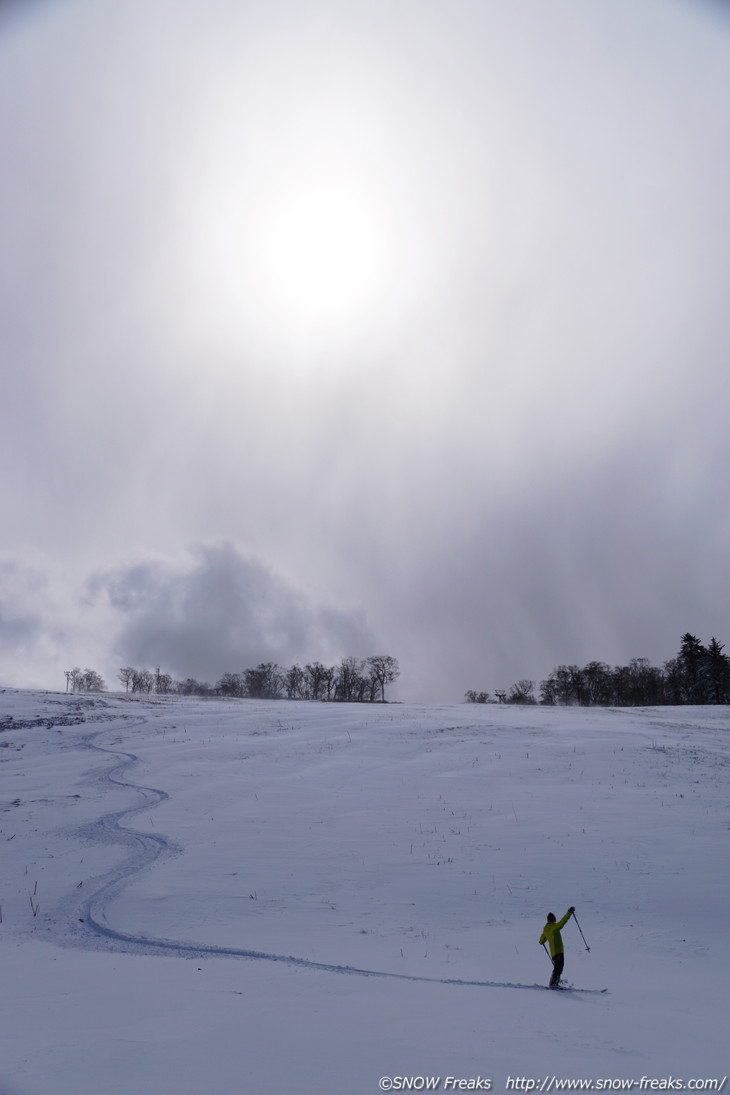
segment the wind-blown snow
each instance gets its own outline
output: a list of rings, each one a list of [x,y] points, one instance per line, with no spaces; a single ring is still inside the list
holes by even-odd
[[[460,706],[358,705],[87,696],[0,691],[3,976],[0,1081],[2,1095],[213,1095],[249,1091],[304,1095],[366,1095],[379,1090],[380,1077],[432,1078],[491,1081],[492,1091],[514,1090],[519,1079],[638,1080],[718,1080],[729,1071],[726,1045],[729,810],[728,708],[604,710]],[[580,988],[608,989],[607,994],[542,992],[551,968],[538,940],[547,911],[561,915],[574,903],[590,952],[573,921],[564,928],[567,979]]]

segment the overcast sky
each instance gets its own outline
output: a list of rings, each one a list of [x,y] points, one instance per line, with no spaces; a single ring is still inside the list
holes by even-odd
[[[671,657],[685,631],[730,642],[730,306],[730,20],[725,5],[688,0],[396,0],[39,0],[7,6],[0,16],[0,685],[63,687],[67,667],[95,667],[114,688],[119,665],[160,665],[175,676],[211,680],[252,665],[389,652],[401,661],[400,699],[459,701],[465,690],[507,687],[518,678],[543,679],[556,664]]]

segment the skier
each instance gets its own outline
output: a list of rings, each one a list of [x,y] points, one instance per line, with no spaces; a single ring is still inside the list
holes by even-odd
[[[553,972],[549,984],[549,989],[558,989],[564,965],[564,949],[560,930],[567,922],[570,917],[575,911],[575,907],[571,906],[563,918],[556,922],[556,917],[552,912],[548,913],[547,920],[539,940],[540,946],[549,941],[550,953],[553,964]]]

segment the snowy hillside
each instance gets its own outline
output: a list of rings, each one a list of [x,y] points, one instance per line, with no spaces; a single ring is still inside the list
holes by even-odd
[[[0,1070],[1,1095],[220,1095],[247,1091],[291,1095],[368,1095],[379,1090],[528,1090],[533,1080],[546,1091],[571,1078],[614,1090],[703,1081],[721,1082],[726,1074],[730,817],[728,708],[554,709],[464,705],[429,707],[79,696],[6,690],[0,692],[3,983]],[[563,929],[568,982],[607,993],[544,992],[551,968],[538,940],[548,910],[560,916],[574,904],[590,952],[573,921]]]

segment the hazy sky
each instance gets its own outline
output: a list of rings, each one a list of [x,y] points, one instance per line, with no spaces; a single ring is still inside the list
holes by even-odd
[[[120,664],[161,665],[175,676],[209,679],[271,659],[282,663],[384,652],[400,658],[402,699],[459,700],[467,688],[494,690],[525,676],[540,681],[556,664],[672,657],[686,630],[730,642],[730,306],[730,19],[725,5],[681,0],[259,0],[61,0],[10,5],[0,17],[0,684],[64,687],[63,669],[91,666],[113,683]]]

